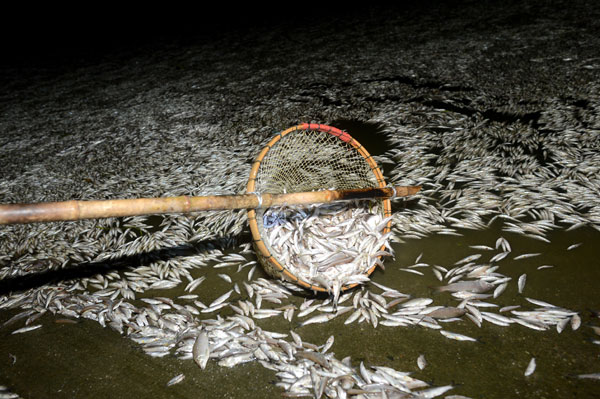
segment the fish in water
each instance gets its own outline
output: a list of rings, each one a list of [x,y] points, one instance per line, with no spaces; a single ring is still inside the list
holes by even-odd
[[[208,337],[205,331],[201,331],[198,335],[193,346],[192,352],[194,361],[196,362],[201,369],[205,369],[210,356],[210,349]]]
[[[528,376],[532,375],[536,368],[536,361],[534,357],[532,357],[524,373],[524,376]]]
[[[518,292],[521,293],[523,292],[526,282],[527,275],[525,274],[523,274],[519,277],[518,282]]]
[[[583,374],[576,375],[577,378],[584,379],[595,379],[600,380],[600,371],[599,373],[595,373]]]
[[[468,281],[462,281],[435,288],[436,292],[453,292],[466,291],[474,293],[483,293],[492,289],[494,285],[485,281],[481,280],[472,280]]]
[[[428,316],[437,319],[448,319],[463,316],[466,312],[465,308],[449,307],[443,307],[438,309],[437,309],[425,314]]]
[[[440,333],[446,337],[452,339],[460,341],[471,341],[476,342],[478,341],[474,338],[464,335],[447,331],[445,330],[440,330]]]
[[[13,331],[11,334],[15,334],[27,332],[35,330],[42,327],[41,323],[40,325],[33,325],[24,327]]]
[[[568,251],[575,249],[582,245],[582,243],[575,243],[577,244],[573,244],[568,247],[567,250]]]
[[[541,255],[541,253],[527,253],[515,257],[514,260],[517,260],[524,259]]]
[[[171,386],[181,382],[185,377],[186,376],[182,373],[172,378],[167,384],[167,386]]]
[[[427,366],[427,362],[424,355],[422,353],[418,358],[417,360],[417,364],[420,370],[422,370]]]

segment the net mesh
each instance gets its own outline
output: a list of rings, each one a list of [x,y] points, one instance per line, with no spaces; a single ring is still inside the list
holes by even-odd
[[[311,130],[298,130],[284,136],[267,152],[262,161],[257,174],[256,191],[274,194],[331,189],[341,190],[346,189],[378,187],[377,180],[369,165],[352,145],[326,132]]]

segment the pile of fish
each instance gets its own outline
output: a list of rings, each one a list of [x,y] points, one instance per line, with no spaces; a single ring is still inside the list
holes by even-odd
[[[384,229],[392,217],[383,219],[379,205],[376,201],[350,201],[330,204],[316,204],[305,207],[268,208],[263,217],[264,222],[265,240],[273,250],[276,259],[293,274],[302,279],[327,289],[337,299],[340,293],[341,287],[345,285],[365,283],[369,279],[364,273],[375,264],[383,266],[382,257],[390,255],[389,232],[384,234]]]

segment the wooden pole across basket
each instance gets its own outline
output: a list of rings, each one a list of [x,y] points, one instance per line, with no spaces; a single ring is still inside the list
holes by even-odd
[[[280,194],[253,194],[201,196],[187,196],[129,199],[101,200],[91,200],[87,201],[79,200],[30,204],[8,204],[0,205],[0,224],[13,224],[39,222],[62,221],[155,214],[178,213],[186,213],[210,210],[245,209],[267,208],[272,206],[291,205],[299,205],[315,203],[325,203],[343,200],[402,197],[415,194],[420,190],[420,186],[398,186],[392,187],[339,190],[329,190]]]

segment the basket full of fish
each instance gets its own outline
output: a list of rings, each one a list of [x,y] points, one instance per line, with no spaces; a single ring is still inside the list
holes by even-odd
[[[249,222],[257,255],[264,268],[270,275],[290,281],[314,291],[327,291],[337,299],[340,292],[369,280],[369,276],[377,266],[383,267],[383,257],[393,255],[390,243],[391,211],[390,198],[372,198],[368,199],[351,199],[337,202],[274,206],[249,211]],[[325,188],[332,190],[382,188],[387,187],[378,166],[363,146],[347,133],[330,126],[311,124],[304,124],[289,129],[275,136],[266,146],[254,162],[247,187],[247,193],[284,193],[319,190]],[[399,196],[394,187],[392,196]]]

